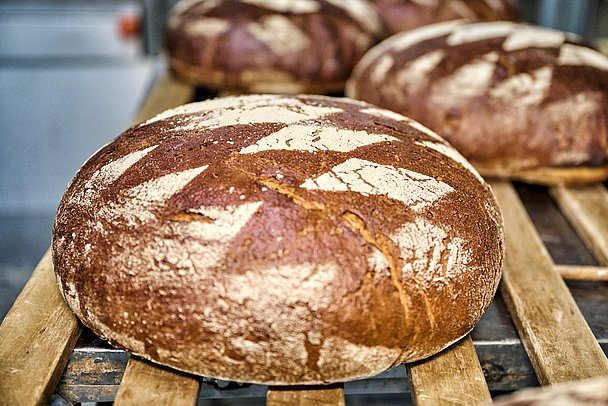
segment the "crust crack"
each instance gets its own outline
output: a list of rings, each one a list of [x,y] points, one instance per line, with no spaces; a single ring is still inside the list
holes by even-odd
[[[165,219],[172,221],[181,222],[191,222],[195,221],[205,223],[212,223],[216,220],[201,213],[189,212],[180,212],[178,213],[172,214],[165,217]]]
[[[325,205],[319,202],[312,200],[308,200],[299,195],[295,192],[295,188],[293,188],[283,184],[277,180],[272,178],[259,178],[258,181],[262,184],[268,187],[278,193],[285,196],[298,205],[308,210],[318,210],[325,211],[326,209]]]
[[[409,309],[407,296],[401,283],[402,273],[400,270],[400,256],[392,254],[395,248],[393,244],[388,241],[388,239],[381,235],[379,236],[374,235],[360,216],[350,211],[346,211],[342,215],[343,220],[350,229],[361,236],[366,242],[380,251],[387,261],[389,265],[390,274],[392,283],[398,294],[404,313],[404,322],[407,326]]]
[[[451,251],[450,244],[453,242],[456,235],[455,231],[452,226],[449,233],[446,237],[442,239],[443,248],[440,259],[441,263],[441,276],[445,286],[449,291],[452,297],[453,295],[453,287],[451,283],[448,283],[448,275]]]
[[[321,349],[323,345],[323,338],[321,337],[318,344],[313,344],[309,338],[307,337],[304,342],[304,344],[307,354],[307,365],[309,369],[314,371],[320,374],[320,369],[318,364],[320,359],[320,355]]]

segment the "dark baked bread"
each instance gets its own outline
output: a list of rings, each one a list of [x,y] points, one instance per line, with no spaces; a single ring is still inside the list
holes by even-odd
[[[170,64],[175,71],[198,84],[222,90],[235,90],[243,92],[295,93],[319,93],[342,92],[346,80],[355,64],[365,52],[383,37],[384,28],[379,17],[370,4],[363,0],[197,0],[186,0],[177,4],[169,19],[166,31],[166,47]]]
[[[512,20],[518,19],[518,9],[516,1],[512,0],[371,0],[390,32],[395,33],[407,31],[426,25],[450,20],[465,19],[472,21],[489,21]]]
[[[459,22],[445,22],[394,36],[369,51],[357,66],[347,86],[347,94],[410,116],[442,135],[484,175],[519,179],[544,184],[594,182],[608,178],[608,58],[561,32],[538,27],[505,22],[466,24]]]
[[[436,353],[472,330],[493,297],[500,277],[503,254],[502,220],[489,187],[459,154],[429,130],[400,115],[347,99],[312,97],[249,96],[220,99],[182,106],[129,130],[92,157],[77,174],[62,199],[53,230],[53,259],[58,280],[67,302],[84,324],[111,342],[145,358],[188,372],[231,380],[280,384],[306,384],[335,382],[373,375],[401,362],[417,360]]]

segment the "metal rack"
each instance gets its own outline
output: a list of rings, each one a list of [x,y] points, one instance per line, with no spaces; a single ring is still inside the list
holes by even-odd
[[[370,379],[325,387],[276,388],[219,381],[187,375],[154,365],[109,347],[81,326],[63,301],[56,285],[49,251],[43,257],[31,278],[0,327],[0,399],[8,404],[42,404],[55,392],[70,402],[115,400],[117,405],[144,404],[195,404],[199,398],[265,396],[269,405],[315,404],[320,405],[345,405],[345,394],[410,392],[418,405],[455,404],[482,404],[491,402],[490,390],[511,390],[539,384],[544,385],[608,375],[608,319],[608,275],[608,234],[608,192],[602,184],[577,189],[564,187],[545,189],[496,181],[491,183],[504,215],[507,254],[500,294],[471,335],[438,355],[422,362],[398,367]],[[134,122],[138,123],[161,111],[194,100],[195,89],[168,74],[158,81]],[[565,285],[561,275],[580,280]],[[568,222],[590,250],[585,249]]]

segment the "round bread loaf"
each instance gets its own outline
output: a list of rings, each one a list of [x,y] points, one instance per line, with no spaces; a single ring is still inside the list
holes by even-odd
[[[347,94],[414,118],[443,136],[470,161],[483,175],[516,179],[543,184],[596,182],[608,178],[608,58],[561,32],[543,28],[506,22],[466,24],[461,22],[446,22],[425,27],[392,37],[368,52],[357,66],[347,86]]]
[[[220,99],[187,105],[164,113],[127,131],[92,157],[75,176],[60,204],[53,231],[53,262],[65,300],[85,325],[112,343],[150,360],[192,373],[230,380],[276,384],[318,384],[371,376],[397,364],[430,356],[470,332],[493,298],[501,273],[503,242],[501,217],[489,187],[459,154],[431,131],[404,117],[360,102],[322,97],[249,96]]]
[[[174,9],[169,19],[166,34],[166,46],[171,66],[175,71],[198,84],[213,88],[246,92],[288,93],[319,93],[342,92],[345,82],[356,63],[365,52],[382,38],[384,28],[379,17],[370,4],[363,0],[194,0],[183,0]]]
[[[389,30],[392,34],[414,29],[426,25],[449,20],[466,19],[470,21],[485,21],[518,20],[518,9],[516,1],[510,0],[391,0],[371,0]]]

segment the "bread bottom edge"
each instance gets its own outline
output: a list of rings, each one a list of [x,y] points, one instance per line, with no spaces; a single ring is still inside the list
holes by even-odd
[[[180,78],[187,82],[197,86],[207,87],[221,92],[226,91],[236,94],[243,93],[299,94],[305,93],[310,94],[327,94],[344,92],[345,80],[329,82],[306,82],[295,80],[284,80],[284,78],[278,78],[272,79],[268,77],[269,73],[259,69],[260,81],[249,80],[241,81],[235,81],[231,83],[227,80],[224,72],[217,70],[201,67],[193,66],[171,58],[170,63],[172,71]]]
[[[519,169],[497,168],[487,167],[473,163],[473,164],[483,177],[489,178],[520,181],[527,183],[549,186],[572,185],[581,185],[602,182],[608,179],[608,165],[592,167],[569,167],[571,168],[544,167],[525,169]]]

